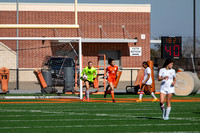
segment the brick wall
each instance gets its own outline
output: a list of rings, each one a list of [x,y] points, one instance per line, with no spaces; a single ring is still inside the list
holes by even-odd
[[[129,39],[126,33],[122,30],[122,25],[125,25],[126,30],[127,30],[132,38],[138,37],[138,42],[136,45],[129,43],[131,44],[83,44],[84,65],[86,65],[88,60],[95,62],[97,58],[98,50],[121,50],[121,59],[123,67],[141,67],[142,62],[150,59],[150,13],[140,12],[78,12],[78,22],[80,26],[80,29],[83,34],[85,38],[105,38],[104,34],[102,34],[100,28],[99,30],[99,25],[101,25],[109,38],[125,38]],[[43,41],[19,41],[19,68],[32,68],[41,67],[42,62],[45,56],[54,54],[56,49],[59,49],[51,46],[50,41],[41,42]],[[44,11],[19,11],[19,23],[22,24],[74,24],[74,12]],[[53,29],[19,29],[19,36],[22,37],[58,37],[58,36]],[[12,11],[0,11],[0,24],[16,24],[16,12]],[[56,29],[62,37],[77,37],[81,36],[77,29]],[[129,47],[131,46],[142,47],[142,56],[136,57],[129,57]],[[0,29],[0,37],[16,37],[16,29]],[[1,41],[7,46],[15,51],[16,49],[16,41]],[[142,40],[140,38],[142,33],[146,35],[146,39]]]

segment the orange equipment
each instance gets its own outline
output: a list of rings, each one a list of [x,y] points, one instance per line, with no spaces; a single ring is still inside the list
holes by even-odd
[[[93,83],[93,87],[96,88],[100,87],[99,86],[99,82],[97,78],[95,78]]]
[[[137,86],[135,85],[140,85],[140,89],[141,87],[142,81],[144,77],[144,69],[140,69],[139,71],[138,69],[138,74],[134,85]],[[147,61],[148,64],[151,70],[151,74],[152,82],[151,89],[154,93],[155,91],[155,85],[154,74],[153,65],[153,61]],[[148,92],[148,90],[146,86],[144,91],[147,92]]]
[[[40,84],[43,89],[47,87],[47,85],[42,74],[41,70],[36,69],[35,68],[34,73],[36,76]]]
[[[122,71],[118,71],[117,74],[118,76],[116,80],[115,85],[114,87],[117,88],[120,77],[121,77]]]
[[[152,82],[151,89],[154,93],[155,91],[155,85],[154,74],[154,70],[153,66],[154,68],[153,61],[147,61],[148,64],[151,70],[151,74]]]
[[[179,72],[183,72],[184,70],[185,69],[178,68],[177,73]]]
[[[8,89],[9,73],[9,69],[4,67],[3,66],[0,70],[0,79],[2,92],[5,92],[6,93]]]

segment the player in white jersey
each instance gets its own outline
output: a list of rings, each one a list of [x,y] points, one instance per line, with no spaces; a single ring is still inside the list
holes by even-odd
[[[174,86],[176,82],[176,78],[175,78],[176,76],[175,71],[176,70],[172,69],[173,65],[173,60],[169,59],[167,59],[164,64],[162,69],[160,69],[158,79],[158,81],[161,81],[160,92],[160,106],[163,113],[162,117],[163,117],[164,120],[169,120],[169,116],[171,109],[171,101],[174,91],[175,93]],[[167,107],[165,111],[165,104],[164,106],[165,98],[167,95]]]
[[[135,101],[138,102],[142,102],[142,95],[143,97],[145,87],[147,87],[149,92],[150,92],[153,98],[154,98],[152,102],[158,101],[157,100],[157,99],[154,93],[153,91],[152,93],[151,86],[152,82],[151,73],[151,68],[150,70],[149,66],[147,62],[143,62],[142,65],[145,69],[144,72],[144,77],[142,82],[141,89],[139,97],[139,100]]]

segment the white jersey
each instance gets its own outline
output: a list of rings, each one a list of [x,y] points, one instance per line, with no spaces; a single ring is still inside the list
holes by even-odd
[[[175,70],[173,69],[171,69],[167,70],[166,68],[162,68],[161,70],[160,68],[159,75],[160,76],[163,78],[167,76],[169,77],[167,79],[163,79],[161,83],[160,90],[160,92],[162,92],[166,94],[170,93],[174,93],[174,86],[172,84],[173,80],[176,76]]]
[[[144,84],[149,85],[153,84],[152,83],[151,72],[151,70],[148,66],[144,71],[144,77],[142,82],[144,82],[147,78],[149,73],[150,75],[150,76],[146,83]]]

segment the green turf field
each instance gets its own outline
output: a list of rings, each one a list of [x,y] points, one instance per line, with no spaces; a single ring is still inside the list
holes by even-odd
[[[47,133],[54,132],[58,133],[73,132],[89,133],[114,132],[112,133],[131,132],[200,132],[200,102],[173,102],[170,116],[170,120],[166,121],[161,119],[161,111],[159,107],[159,102],[127,103],[107,103],[85,102],[76,102],[74,103],[46,103],[6,104],[0,104],[0,133],[7,133],[11,132],[20,133]],[[134,95],[116,95],[115,98],[134,98],[139,97]],[[183,98],[187,99],[189,98],[200,97],[200,95],[194,95],[196,96],[184,97],[172,97],[175,98],[181,99]],[[98,98],[103,97],[102,95],[91,95],[91,98]],[[0,100],[0,102],[5,101],[27,101],[25,100]],[[144,96],[144,98],[150,98],[150,96]]]

